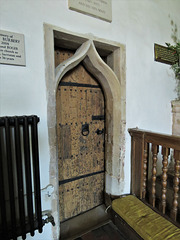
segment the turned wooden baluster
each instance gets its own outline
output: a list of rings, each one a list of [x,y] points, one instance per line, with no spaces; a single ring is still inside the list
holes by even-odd
[[[147,153],[148,145],[149,144],[145,143],[144,148],[143,164],[143,177],[142,192],[142,198],[145,199],[146,193],[146,188],[147,174],[147,159],[148,155]]]
[[[166,200],[167,184],[167,175],[168,167],[167,169],[168,163],[168,157],[170,153],[170,149],[168,148],[162,147],[162,153],[163,157],[162,164],[163,164],[162,171],[163,172],[162,175],[162,202],[160,204],[160,210],[161,210],[163,214],[165,214],[166,206]]]
[[[179,185],[180,169],[180,151],[176,150],[174,152],[175,165],[174,168],[175,172],[174,179],[174,183],[173,187],[174,191],[173,201],[171,213],[171,218],[175,221],[176,221],[178,208],[178,197]]]
[[[152,173],[152,189],[150,199],[150,204],[154,207],[155,207],[156,193],[156,181],[157,165],[157,155],[159,151],[159,146],[157,145],[152,144],[152,150],[153,158]]]

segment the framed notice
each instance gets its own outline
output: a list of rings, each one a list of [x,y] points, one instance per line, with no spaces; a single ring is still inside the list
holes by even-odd
[[[176,53],[173,49],[169,49],[169,48],[158,44],[154,44],[154,51],[155,61],[163,63],[172,65],[178,62],[179,61],[178,54],[176,54]]]
[[[22,34],[16,33],[0,30],[0,63],[3,64],[17,65],[24,66],[26,65],[25,60],[25,52],[24,39],[24,35]]]
[[[87,15],[93,16],[109,22],[112,22],[112,0],[68,0],[69,9],[77,11],[83,13]]]

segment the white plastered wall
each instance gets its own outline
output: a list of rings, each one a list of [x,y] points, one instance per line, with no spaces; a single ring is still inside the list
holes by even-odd
[[[174,43],[171,37],[172,31],[171,19],[177,24],[178,29],[177,33],[180,39],[180,0],[112,0],[112,23],[107,22],[69,10],[67,1],[63,0],[0,0],[0,29],[25,34],[26,67],[6,65],[0,65],[0,116],[11,115],[37,114],[40,118],[39,129],[39,138],[41,181],[42,188],[46,187],[49,183],[49,152],[47,122],[47,106],[45,76],[44,47],[44,41],[43,22],[50,24],[78,33],[86,34],[90,33],[100,38],[118,42],[126,45],[126,94],[127,105],[126,112],[127,128],[137,126],[144,129],[166,133],[171,133],[171,101],[177,96],[174,92],[175,83],[173,74],[168,65],[154,62],[154,52],[153,54],[154,43],[164,44],[166,42]],[[126,193],[130,191],[130,138],[127,133],[126,139],[125,184],[123,192]],[[37,233],[33,239],[38,240],[53,240],[51,225],[49,224],[44,227],[44,234]],[[51,197],[48,197],[46,190],[42,190],[42,198],[43,210],[47,209],[51,209]],[[32,239],[28,234],[28,239]]]

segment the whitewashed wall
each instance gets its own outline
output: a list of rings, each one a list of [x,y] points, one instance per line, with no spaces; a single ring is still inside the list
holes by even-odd
[[[169,65],[154,62],[154,52],[153,54],[154,43],[164,44],[166,42],[174,43],[171,37],[172,33],[171,19],[178,25],[178,35],[180,39],[180,0],[112,0],[112,23],[107,22],[88,16],[69,10],[67,0],[0,0],[0,29],[25,34],[25,42],[26,67],[7,65],[0,65],[0,116],[11,115],[37,114],[41,120],[39,126],[39,137],[41,180],[41,184],[42,188],[49,184],[49,152],[47,126],[45,71],[44,54],[44,42],[43,23],[47,23],[75,32],[84,34],[91,33],[97,37],[118,42],[126,45],[126,66],[127,70],[126,74],[127,86],[127,128],[136,127],[166,133],[171,133],[171,100],[175,99],[176,95],[174,91],[175,84],[173,72],[169,69]],[[125,178],[126,182],[124,193],[130,192],[130,138],[127,133],[126,145]],[[34,240],[52,240],[51,224],[45,226],[43,235],[36,233]],[[51,202],[44,189],[43,194],[43,210],[51,209]],[[27,239],[33,239],[29,235]]]

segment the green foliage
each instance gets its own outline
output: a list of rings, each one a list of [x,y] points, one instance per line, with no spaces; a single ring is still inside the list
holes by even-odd
[[[177,93],[178,99],[179,101],[180,99],[180,42],[178,42],[174,45],[169,44],[171,43],[166,43],[167,47],[172,50],[174,50],[174,54],[178,56],[179,61],[171,66],[171,67],[175,74],[176,81],[177,85],[176,83],[176,89],[175,89]]]

